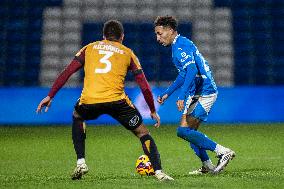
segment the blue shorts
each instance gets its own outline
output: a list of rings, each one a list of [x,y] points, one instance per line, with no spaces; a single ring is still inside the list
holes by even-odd
[[[198,119],[203,121],[207,121],[208,113],[209,115],[210,110],[217,98],[217,93],[213,93],[215,94],[205,95],[196,95],[192,97],[188,97],[186,101],[186,104],[183,113],[184,114],[190,115]]]

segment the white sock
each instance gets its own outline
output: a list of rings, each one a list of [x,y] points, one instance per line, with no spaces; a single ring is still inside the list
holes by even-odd
[[[202,162],[203,166],[211,170],[214,170],[215,167],[210,159],[209,160]]]
[[[81,158],[77,160],[77,165],[85,164],[85,159],[83,158]]]
[[[217,155],[223,154],[228,151],[229,151],[229,149],[221,145],[217,144],[215,150],[213,151],[215,151]]]
[[[162,170],[157,170],[156,169],[155,174],[158,174],[162,172]]]

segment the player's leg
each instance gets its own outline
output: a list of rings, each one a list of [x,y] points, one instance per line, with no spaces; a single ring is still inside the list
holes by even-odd
[[[216,152],[217,156],[219,156],[219,162],[215,169],[214,170],[215,173],[219,173],[235,155],[233,151],[218,144],[212,140],[210,139],[204,134],[203,133],[193,129],[181,126],[177,130],[177,135],[182,138],[205,150],[208,150]],[[191,116],[202,121],[206,121],[209,111],[216,99],[216,95],[214,93],[213,95],[203,96],[199,98],[197,102],[192,111],[193,112],[186,112],[191,114],[189,115]]]
[[[177,128],[177,135],[181,138],[190,142],[200,148],[213,151],[216,147],[216,143],[210,139],[205,135],[203,133],[196,130],[200,124],[201,120],[206,121],[208,114],[209,111],[213,103],[215,102],[216,98],[217,97],[213,96],[215,98],[211,98],[211,103],[207,103],[206,105],[207,108],[208,106],[207,104],[210,104],[209,108],[205,109],[202,106],[200,102],[200,96],[195,96],[191,99],[190,96],[186,102],[185,108],[181,119],[181,123],[180,127]],[[189,117],[193,117],[197,119],[194,119]],[[189,123],[189,128],[188,126]]]
[[[205,149],[203,150],[208,150],[216,152],[217,156],[219,157],[219,161],[216,167],[213,172],[218,173],[223,170],[223,169],[235,155],[235,152],[234,152],[228,148],[223,147],[222,145],[218,144],[209,138],[204,134],[201,132],[195,130],[188,127],[179,127],[177,130],[177,135],[181,138],[192,143],[200,148]]]
[[[149,133],[148,129],[147,129],[143,123],[141,123],[140,126],[131,131],[140,139],[144,153],[148,156],[153,166],[153,168],[155,172],[155,176],[158,180],[163,181],[170,180],[174,180],[174,179],[163,172],[162,169],[160,157],[157,147],[154,140]]]
[[[195,154],[199,157],[202,163],[202,166],[198,169],[191,172],[188,173],[194,175],[201,174],[205,174],[213,171],[215,167],[212,162],[207,153],[205,149],[199,147],[192,143],[190,143],[190,147],[194,150]],[[197,130],[202,121],[191,116],[187,116],[186,119],[187,123],[191,129]]]
[[[194,150],[195,154],[199,157],[202,162],[202,163],[206,165],[206,167],[210,168],[210,169],[214,167],[214,166],[211,161],[205,149],[199,147],[192,143],[190,143],[191,148]],[[196,130],[198,130],[199,126],[200,125],[202,121],[191,116],[186,116],[187,123],[190,128]],[[207,165],[208,162],[210,162],[212,163]]]
[[[190,174],[199,174],[208,173],[209,171],[213,171],[215,167],[212,163],[205,149],[202,148],[189,141],[190,145],[190,147],[194,150],[195,154],[199,157],[202,163],[202,167],[196,170],[189,173]],[[188,128],[193,130],[197,130],[201,122],[201,120],[192,118],[187,118],[189,117],[185,114],[183,114],[181,120],[180,127],[183,127]]]
[[[200,124],[200,120],[196,119],[188,119],[187,115],[185,114],[183,114],[181,118],[180,126],[183,127],[188,127],[192,129],[197,130],[197,128],[198,128]],[[207,151],[203,150],[194,144],[190,142],[190,146],[194,151],[197,156],[202,160],[200,161],[204,160],[208,160],[209,158],[206,152]],[[205,151],[205,153],[203,153],[204,151]]]
[[[144,153],[148,156],[153,166],[153,168],[155,172],[155,176],[160,180],[172,180],[172,178],[167,175],[163,172],[162,171],[160,156],[159,152],[154,140],[150,134],[148,130],[143,123],[142,117],[141,115],[134,105],[133,105],[129,99],[125,99],[127,100],[116,101],[118,102],[113,102],[112,109],[109,113],[112,117],[118,121],[127,129],[131,131],[140,139]]]
[[[181,126],[187,126],[192,129],[195,130],[197,130],[202,121],[203,120],[195,118],[192,116],[187,116],[192,113],[197,106],[200,96],[194,96],[193,98],[189,98],[186,102],[185,111],[184,109],[183,115],[181,121]],[[195,154],[199,157],[202,162],[203,165],[206,165],[206,169],[213,169],[214,166],[209,158],[209,157],[205,149],[199,147],[194,144],[195,143],[190,142],[190,145],[193,150],[194,150]],[[201,169],[199,170],[203,170],[205,169]]]
[[[88,168],[85,161],[85,148],[86,130],[86,126],[84,120],[96,119],[101,113],[100,106],[101,105],[83,105],[85,104],[80,105],[78,101],[73,112],[72,134],[72,138],[74,147],[77,157],[77,164],[75,169],[71,177],[73,180],[82,178],[82,176],[88,172]]]
[[[85,161],[81,159],[84,159],[85,157],[85,147],[86,131],[85,124],[83,119],[74,109],[73,114],[72,132],[72,138],[74,147],[77,157],[78,161]]]
[[[77,113],[75,109],[73,113],[72,133],[72,138],[74,147],[77,157],[77,165],[71,177],[72,177],[73,180],[77,179],[81,179],[82,175],[86,174],[88,172],[88,168],[85,161],[85,146],[86,132],[85,125],[84,121],[78,113]]]
[[[140,126],[131,131],[140,139],[144,153],[148,156],[153,166],[154,171],[158,170],[162,170],[161,162],[159,153],[156,145],[154,140],[151,135],[150,135],[148,130],[142,122],[140,125]]]

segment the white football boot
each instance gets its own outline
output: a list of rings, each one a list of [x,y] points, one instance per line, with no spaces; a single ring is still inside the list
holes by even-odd
[[[216,174],[217,174],[224,170],[225,166],[226,167],[230,160],[232,160],[235,156],[236,155],[235,152],[230,149],[227,149],[224,153],[218,154],[217,155],[217,156],[219,159],[215,169],[214,169],[213,173]]]
[[[174,179],[166,174],[162,171],[157,171],[154,176],[155,177],[160,181],[173,181]]]
[[[89,170],[86,164],[84,163],[82,164],[77,165],[72,175],[71,176],[72,180],[76,180],[76,179],[78,180],[82,178],[82,176],[86,174],[86,172],[87,174]]]

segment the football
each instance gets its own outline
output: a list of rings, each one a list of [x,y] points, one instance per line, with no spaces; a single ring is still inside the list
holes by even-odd
[[[148,156],[146,155],[142,155],[137,159],[136,164],[136,172],[141,175],[143,176],[144,175],[151,176],[149,175],[154,175],[154,170],[152,165],[150,161]]]

